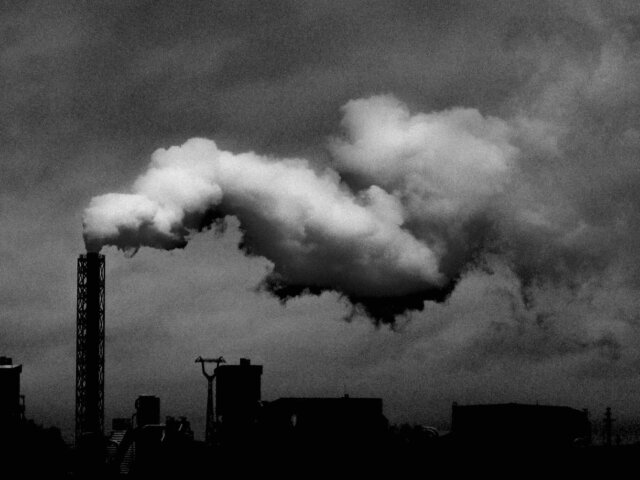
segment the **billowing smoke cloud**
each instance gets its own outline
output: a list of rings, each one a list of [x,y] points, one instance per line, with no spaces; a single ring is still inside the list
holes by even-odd
[[[541,235],[549,229],[543,214],[534,215],[519,206],[513,186],[521,151],[523,122],[508,122],[470,109],[458,108],[426,114],[412,114],[406,105],[389,95],[351,101],[343,107],[342,136],[330,139],[329,148],[335,168],[318,168],[306,159],[265,157],[252,152],[237,154],[219,149],[214,141],[195,138],[179,146],[154,151],[148,170],[135,181],[130,193],[111,193],[93,198],[84,215],[84,238],[88,250],[97,250],[108,244],[133,253],[143,246],[162,249],[184,248],[191,234],[233,215],[239,219],[244,235],[241,247],[249,254],[262,256],[273,262],[273,269],[264,282],[264,287],[283,299],[306,292],[337,291],[378,321],[390,322],[408,309],[421,309],[425,300],[444,301],[465,269],[486,250],[505,249],[501,231],[528,239],[527,229],[533,228]]]
[[[477,110],[459,108],[428,114],[411,115],[406,105],[389,95],[352,101],[343,107],[344,116],[342,124],[348,138],[333,141],[331,147],[340,170],[353,173],[369,184],[376,184],[388,189],[401,189],[405,193],[414,195],[423,212],[427,208],[429,216],[445,216],[458,215],[461,210],[476,207],[492,194],[502,190],[518,149],[511,144],[513,130],[503,121],[497,118],[482,116]],[[424,213],[415,213],[419,217]]]
[[[447,277],[455,280],[479,251],[486,248],[498,214],[495,204],[503,200],[506,188],[513,179],[520,150],[515,144],[517,129],[501,119],[482,116],[478,110],[459,108],[427,114],[411,114],[407,106],[390,95],[352,101],[343,107],[344,116],[342,125],[346,136],[331,140],[330,148],[340,172],[345,172],[348,181],[356,188],[366,188],[377,184],[399,198],[404,208],[407,227],[419,238],[434,246],[439,253],[439,269]]]

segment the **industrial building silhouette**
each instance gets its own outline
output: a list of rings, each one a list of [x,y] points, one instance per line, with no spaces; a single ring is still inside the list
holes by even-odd
[[[588,412],[563,406],[508,404],[478,405],[452,405],[450,433],[442,434],[433,428],[421,426],[392,426],[385,418],[382,398],[359,398],[348,395],[332,398],[287,397],[270,400],[262,399],[262,365],[252,364],[249,358],[241,358],[237,364],[227,363],[223,357],[197,359],[207,383],[207,397],[202,406],[206,413],[205,441],[197,441],[187,417],[161,417],[161,398],[154,395],[139,395],[132,403],[132,410],[128,416],[113,419],[109,432],[104,433],[105,314],[105,257],[96,253],[88,253],[78,257],[78,272],[76,378],[76,434],[73,449],[66,448],[57,429],[42,429],[25,417],[25,399],[20,390],[21,365],[15,365],[10,357],[0,357],[0,479],[14,467],[28,473],[54,473],[67,478],[157,478],[171,475],[184,479],[207,467],[213,458],[218,464],[238,462],[238,457],[258,456],[302,458],[306,455],[337,457],[362,452],[379,460],[389,458],[443,460],[461,452],[516,451],[528,455],[548,450],[580,452],[583,459],[599,458],[593,449],[591,423]],[[612,447],[611,412],[608,408],[605,420],[605,456],[616,450]],[[35,455],[48,460],[40,463],[26,461]],[[639,447],[634,447],[630,454],[635,455]],[[216,365],[207,371],[206,364]]]
[[[524,447],[535,447],[541,445],[552,447],[570,447],[574,445],[587,445],[591,443],[591,425],[589,421],[588,411],[575,409],[563,406],[527,405],[513,403],[489,405],[468,405],[464,406],[454,403],[452,407],[451,424],[451,434],[459,444],[474,445],[481,443],[488,443],[495,446],[507,446],[515,444]]]

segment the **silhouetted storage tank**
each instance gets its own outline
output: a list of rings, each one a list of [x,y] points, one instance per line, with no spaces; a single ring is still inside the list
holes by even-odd
[[[552,447],[564,447],[579,444],[589,444],[591,439],[591,429],[587,411],[561,406],[528,405],[511,403],[505,404],[460,406],[454,403],[452,409],[451,435],[454,440],[461,443],[485,446],[498,444],[515,448],[519,446]]]
[[[21,417],[21,413],[22,407],[20,401],[20,376],[22,369],[22,365],[13,365],[11,358],[2,356],[0,359],[0,435],[11,430],[16,427]]]
[[[146,425],[156,425],[160,423],[160,398],[153,395],[141,395],[135,400],[136,416],[136,422],[138,427],[142,427]]]
[[[264,367],[251,364],[249,359],[241,359],[239,365],[220,365],[216,372],[216,414],[221,423],[247,424],[255,422],[261,398],[261,377]]]

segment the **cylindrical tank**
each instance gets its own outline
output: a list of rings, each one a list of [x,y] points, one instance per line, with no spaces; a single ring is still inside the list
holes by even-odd
[[[11,358],[0,356],[0,437],[6,433],[17,427],[21,414],[20,376],[22,369],[22,365],[13,365]]]
[[[138,428],[147,425],[160,424],[160,398],[154,395],[140,395],[136,400],[135,404],[136,412],[136,421]]]

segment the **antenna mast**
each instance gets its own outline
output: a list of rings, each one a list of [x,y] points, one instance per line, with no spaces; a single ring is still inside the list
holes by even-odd
[[[202,372],[207,380],[207,396],[206,419],[205,440],[206,444],[210,446],[213,445],[216,425],[216,421],[213,400],[213,381],[216,375],[218,367],[222,363],[226,363],[223,357],[221,356],[217,358],[204,358],[200,356],[194,361],[197,363],[201,363]],[[211,374],[207,373],[205,367],[205,363],[215,363],[216,366]]]

